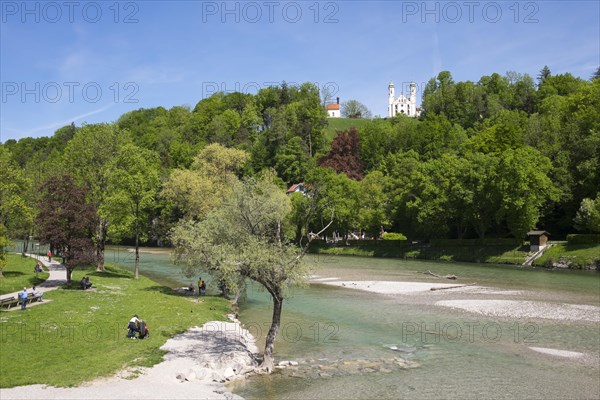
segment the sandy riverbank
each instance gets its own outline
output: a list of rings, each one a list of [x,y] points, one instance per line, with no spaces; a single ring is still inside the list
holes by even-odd
[[[121,371],[115,377],[99,379],[74,388],[60,388],[43,385],[33,385],[4,389],[0,389],[1,400],[23,399],[170,399],[242,399],[226,390],[223,381],[243,378],[245,374],[254,370],[255,364],[253,354],[258,352],[251,334],[240,326],[239,322],[210,321],[200,327],[195,327],[168,340],[160,349],[168,351],[162,362],[150,368]]]
[[[519,296],[524,292],[516,290],[505,290],[489,287],[451,283],[381,281],[339,280],[335,278],[313,276],[311,282],[388,295],[402,295],[435,296],[433,304],[437,306],[457,309],[472,313],[494,317],[517,319],[545,319],[561,321],[581,321],[600,322],[600,307],[592,305],[578,304],[554,303],[513,299],[509,300],[505,297]],[[455,298],[445,300],[437,300],[442,296],[451,295]],[[456,299],[457,295],[464,298]]]

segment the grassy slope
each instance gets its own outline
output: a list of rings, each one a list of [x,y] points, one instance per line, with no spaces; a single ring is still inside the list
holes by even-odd
[[[326,129],[326,137],[328,141],[332,141],[335,137],[337,131],[343,131],[353,127],[359,128],[364,125],[370,120],[366,119],[361,119],[339,118],[327,118],[328,126]]]
[[[23,286],[29,288],[42,282],[48,278],[48,272],[39,273],[37,280],[33,271],[36,263],[34,259],[27,257],[22,257],[16,254],[7,254],[7,265],[3,271],[4,278],[0,278],[0,295],[14,292],[22,290]]]
[[[580,244],[576,245],[568,244],[560,244],[546,250],[542,256],[534,261],[534,265],[539,266],[551,266],[552,263],[561,260],[567,260],[572,262],[575,268],[585,268],[593,265],[598,261],[600,261],[600,245],[588,244]]]
[[[0,388],[39,383],[60,386],[71,386],[102,376],[108,376],[125,367],[148,366],[161,361],[163,353],[159,348],[169,338],[194,326],[199,326],[210,320],[223,320],[229,309],[229,303],[222,298],[206,297],[199,304],[191,297],[174,295],[170,288],[163,287],[144,277],[134,281],[131,273],[109,265],[107,272],[101,273],[90,270],[75,270],[72,282],[77,282],[87,274],[97,289],[90,291],[63,289],[47,292],[43,298],[53,301],[27,309],[0,313],[0,343],[1,347]],[[131,340],[126,338],[126,324],[135,312],[147,322],[152,336],[149,340]],[[21,366],[24,362],[28,366],[24,370]]]

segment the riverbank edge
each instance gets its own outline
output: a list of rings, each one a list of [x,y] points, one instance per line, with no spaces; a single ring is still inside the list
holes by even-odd
[[[504,243],[496,245],[461,245],[437,246],[433,244],[423,244],[393,243],[393,241],[341,241],[334,243],[326,243],[322,241],[314,241],[310,246],[308,252],[312,254],[390,258],[409,260],[421,260],[459,262],[467,262],[489,264],[523,265],[528,254],[522,246],[509,245]],[[568,254],[563,255],[555,260],[542,264],[535,263],[536,267],[552,269],[595,270],[600,270],[600,244],[592,247],[592,251],[597,250],[597,259],[586,260],[583,264],[575,262]]]

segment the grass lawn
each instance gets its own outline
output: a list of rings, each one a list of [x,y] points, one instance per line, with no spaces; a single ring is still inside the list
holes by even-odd
[[[596,244],[568,244],[564,243],[547,249],[542,256],[534,261],[534,265],[539,266],[551,266],[553,262],[563,260],[572,262],[574,268],[586,269],[594,265],[598,261],[600,261],[600,245]]]
[[[93,270],[75,270],[73,274],[73,287],[84,276],[89,276],[95,288],[88,291],[65,288],[47,292],[43,297],[50,302],[26,309],[0,312],[0,388],[32,384],[47,384],[57,386],[71,386],[103,376],[110,376],[124,367],[151,366],[161,361],[163,353],[159,348],[172,336],[210,320],[224,320],[230,309],[229,302],[222,298],[206,296],[196,303],[197,298],[173,294],[172,290],[141,276],[136,281],[131,273],[108,264],[106,273]],[[126,338],[126,325],[134,313],[147,322],[151,336],[148,340],[133,340]],[[8,270],[14,269],[15,258],[10,258]]]
[[[33,285],[37,285],[47,279],[49,275],[48,272],[38,273],[38,280],[35,276],[34,267],[36,263],[35,259],[28,257],[21,257],[20,255],[8,253],[7,256],[7,264],[3,271],[3,278],[0,278],[0,295],[19,291],[23,289],[23,287],[31,288]]]
[[[362,119],[340,118],[327,118],[328,124],[326,128],[326,133],[325,135],[328,141],[332,141],[335,137],[337,131],[344,131],[352,127],[356,127],[358,129],[369,121],[371,120],[366,119]]]

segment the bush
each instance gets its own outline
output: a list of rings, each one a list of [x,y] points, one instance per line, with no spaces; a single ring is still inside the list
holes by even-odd
[[[577,244],[600,244],[600,234],[567,234],[567,240],[568,244],[572,245]]]
[[[391,232],[387,232],[383,234],[382,239],[385,240],[394,240],[403,241],[407,240],[407,237],[404,235],[400,233]]]

